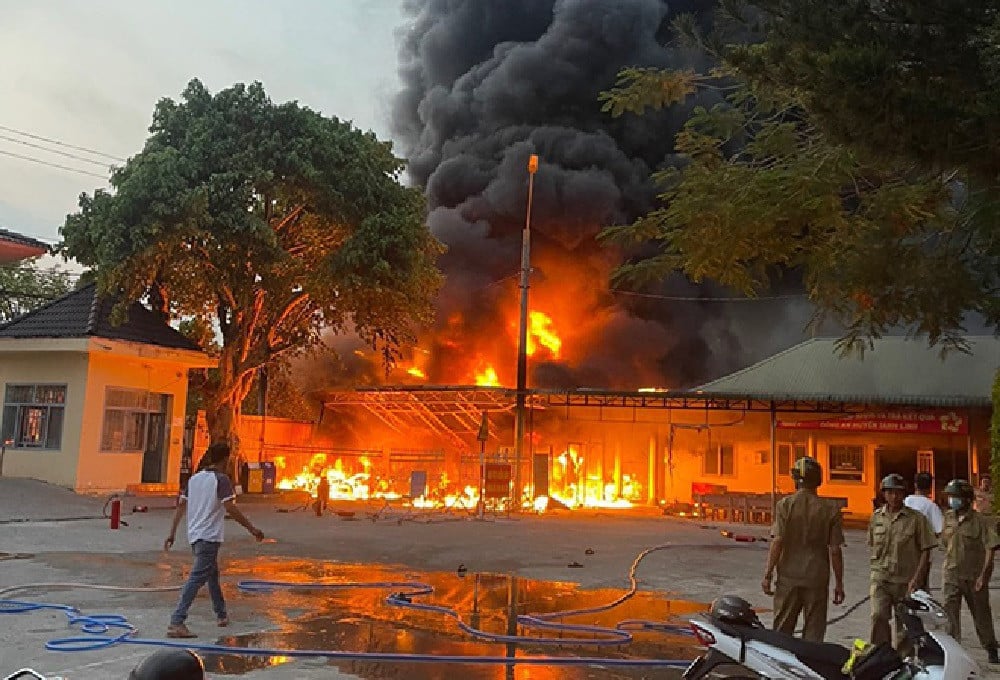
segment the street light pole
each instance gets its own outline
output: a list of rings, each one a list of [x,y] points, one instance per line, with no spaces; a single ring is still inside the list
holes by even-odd
[[[533,181],[538,168],[538,155],[532,154],[529,158],[527,167],[529,175],[526,215],[522,238],[520,291],[520,308],[517,365],[516,405],[515,412],[515,459],[512,509],[516,512],[520,512],[522,490],[521,465],[526,422],[527,371],[528,294],[530,278],[530,228],[533,194]]]

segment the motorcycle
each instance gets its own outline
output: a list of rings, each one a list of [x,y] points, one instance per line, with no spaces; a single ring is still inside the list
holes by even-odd
[[[875,652],[855,665],[849,674],[843,669],[852,658],[852,650],[837,644],[810,642],[765,628],[747,602],[731,596],[720,598],[709,613],[689,622],[694,635],[708,651],[690,664],[682,676],[687,680],[702,680],[721,666],[739,666],[752,673],[748,678],[812,680],[973,680],[985,677],[978,665],[953,637],[941,630],[947,619],[944,608],[923,591],[917,591],[896,606],[895,612],[913,651],[905,659],[888,646],[875,647]],[[935,630],[927,630],[926,623],[934,624]]]

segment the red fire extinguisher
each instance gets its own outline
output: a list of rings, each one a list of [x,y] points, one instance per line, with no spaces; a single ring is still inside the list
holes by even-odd
[[[111,499],[110,508],[110,527],[113,531],[119,529],[121,512],[121,500],[117,498]]]

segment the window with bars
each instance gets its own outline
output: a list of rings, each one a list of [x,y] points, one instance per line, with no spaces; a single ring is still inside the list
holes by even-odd
[[[61,384],[6,384],[5,391],[2,431],[3,442],[10,448],[45,450],[59,450],[61,445],[67,385]]]
[[[149,413],[158,412],[159,396],[143,390],[113,387],[108,387],[106,391],[101,443],[101,452],[139,452],[145,449]]]
[[[864,447],[860,445],[829,445],[829,479],[832,481],[860,483],[864,481]]]
[[[704,474],[718,476],[733,476],[735,473],[735,456],[733,444],[723,444],[712,448],[707,451],[704,458]]]

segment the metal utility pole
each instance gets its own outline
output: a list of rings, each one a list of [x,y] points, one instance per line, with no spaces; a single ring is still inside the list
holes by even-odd
[[[485,451],[486,443],[489,437],[489,425],[487,413],[484,409],[482,413],[482,418],[479,432],[477,438],[480,443],[480,472],[479,495],[479,509],[478,516],[480,520],[483,520],[485,515],[485,503],[486,499],[485,490]]]
[[[532,154],[529,158],[527,167],[529,175],[526,216],[522,237],[520,290],[520,307],[517,368],[515,423],[513,501],[512,506],[513,512],[519,512],[521,508],[522,482],[521,477],[521,465],[526,422],[527,370],[528,295],[530,276],[530,227],[533,193],[533,181],[538,168],[538,155]]]

